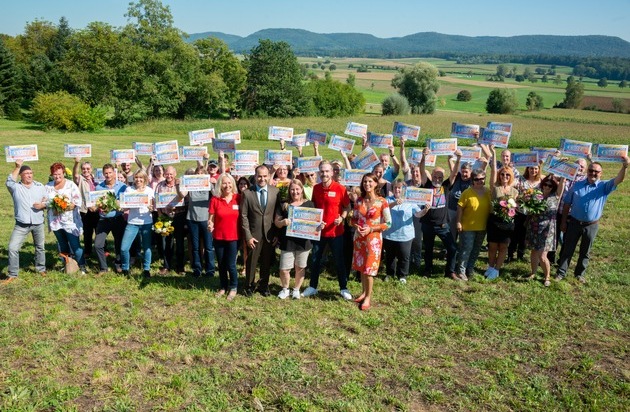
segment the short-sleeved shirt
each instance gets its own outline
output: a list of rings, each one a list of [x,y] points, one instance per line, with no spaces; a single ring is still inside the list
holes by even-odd
[[[187,219],[196,222],[200,222],[208,220],[209,203],[212,196],[212,191],[191,191],[187,193],[189,202],[188,201]]]
[[[427,180],[423,188],[433,188],[433,200],[431,209],[421,219],[422,223],[435,226],[440,226],[448,223],[448,216],[447,201],[450,188],[450,183],[448,179],[445,179],[441,187],[437,188],[433,187],[431,181]]]
[[[414,214],[421,209],[415,204],[406,202],[401,204],[390,207],[390,211],[392,222],[390,228],[383,232],[383,237],[388,240],[400,242],[405,242],[411,240],[415,237],[415,231],[413,222]],[[389,204],[396,201],[395,196],[391,196],[386,199]]]
[[[570,216],[582,222],[590,222],[595,221],[601,218],[602,214],[608,195],[616,189],[614,178],[606,181],[599,180],[592,184],[585,180],[575,183],[571,189],[564,195],[564,203],[570,206]]]
[[[344,224],[335,225],[334,220],[341,215],[342,211],[349,206],[350,201],[345,187],[333,180],[329,187],[325,188],[323,183],[316,184],[313,189],[313,201],[316,208],[323,209],[323,219],[325,226],[321,234],[322,237],[336,237],[344,234]]]
[[[44,210],[39,210],[34,208],[32,204],[40,202],[47,197],[47,190],[43,184],[35,181],[28,187],[14,180],[11,174],[7,177],[6,185],[13,199],[14,205],[14,216],[17,222],[24,224],[40,225],[44,223]]]
[[[389,166],[384,170],[383,174],[383,178],[391,183],[393,183],[399,174],[393,166]]]
[[[233,194],[230,202],[227,202],[225,198],[218,196],[213,196],[210,201],[209,212],[210,215],[214,215],[214,225],[213,238],[217,240],[230,241],[238,240],[238,233],[240,209],[239,208],[240,194]]]
[[[129,224],[143,226],[141,225],[151,224],[153,221],[151,211],[152,208],[144,206],[140,208],[133,208],[129,209],[129,213],[127,223]],[[150,186],[146,186],[142,191],[140,191],[132,187],[127,187],[125,193],[141,193],[149,195],[149,197],[152,201],[154,198],[154,191]]]
[[[448,208],[453,211],[457,211],[458,202],[460,198],[462,193],[472,185],[472,178],[467,179],[469,180],[464,181],[461,176],[461,173],[458,173],[454,181],[449,193],[448,200]]]
[[[109,190],[113,191],[116,197],[116,199],[120,199],[120,195],[126,190],[127,186],[123,183],[117,180],[116,180],[112,188],[108,187],[104,181],[98,184],[95,188],[96,191]],[[100,218],[112,218],[122,213],[119,211],[113,210],[105,214],[100,214]]]
[[[461,218],[462,230],[467,231],[482,231],[486,230],[486,226],[491,209],[491,191],[486,189],[482,195],[478,194],[473,188],[468,188],[462,193],[457,205],[462,207],[463,211],[462,218]]]

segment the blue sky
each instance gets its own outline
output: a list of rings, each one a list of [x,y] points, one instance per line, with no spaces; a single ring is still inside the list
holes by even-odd
[[[577,0],[571,2],[530,0],[522,2],[513,1],[459,0],[426,1],[418,0],[335,0],[300,1],[296,0],[220,0],[164,0],[163,3],[170,6],[176,27],[188,33],[215,31],[244,36],[266,28],[299,28],[319,33],[349,32],[368,33],[380,37],[397,37],[419,32],[431,31],[471,36],[508,36],[529,34],[580,35],[594,34],[616,36],[630,42],[630,0],[600,0],[596,2]],[[14,36],[23,32],[25,24],[36,19],[57,22],[64,15],[74,29],[84,28],[90,21],[103,21],[118,27],[126,24],[125,15],[129,0],[2,0],[0,16],[0,32]]]

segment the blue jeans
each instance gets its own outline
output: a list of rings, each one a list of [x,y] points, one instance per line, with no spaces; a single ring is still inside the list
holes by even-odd
[[[77,262],[80,268],[84,271],[86,264],[83,249],[80,244],[80,237],[69,233],[62,229],[59,230],[53,232],[57,240],[59,252],[68,255],[74,255],[74,258]],[[65,259],[61,261],[65,263]]]
[[[310,276],[310,287],[317,289],[318,285],[319,277],[322,267],[322,260],[324,251],[327,245],[328,245],[333,254],[334,259],[335,261],[337,274],[340,290],[347,289],[347,275],[345,267],[343,252],[344,248],[343,235],[335,237],[321,237],[321,241],[313,241],[313,261],[312,270]]]
[[[127,224],[123,235],[121,247],[121,252],[122,270],[129,270],[130,253],[130,249],[132,246],[137,235],[140,233],[142,249],[144,253],[143,260],[143,270],[148,271],[150,268],[152,257],[151,242],[152,244],[152,223],[141,225]]]
[[[459,245],[457,255],[457,274],[464,274],[468,276],[472,275],[474,271],[474,267],[479,255],[486,233],[485,229],[484,231],[463,231],[459,233]]]
[[[17,221],[10,237],[8,251],[8,277],[14,277],[18,276],[19,266],[19,252],[28,234],[32,232],[33,241],[35,248],[35,267],[38,272],[43,272],[46,270],[45,261],[45,236],[44,223],[33,225],[21,223]]]
[[[213,240],[211,232],[208,231],[207,225],[208,225],[207,221],[199,221],[187,220],[187,223],[191,237],[192,249],[192,264],[193,274],[199,277],[202,273],[201,255],[200,246],[200,236],[203,240],[204,248],[204,254],[205,272],[206,276],[214,276],[215,269],[214,256]]]
[[[236,290],[238,286],[238,275],[236,267],[236,261],[239,241],[237,240],[232,241],[218,240],[214,240],[214,248],[217,258],[220,282],[220,286],[222,290]],[[228,272],[229,274],[229,283],[228,280]]]
[[[431,275],[433,268],[433,251],[435,236],[439,237],[447,251],[447,261],[445,269],[445,275],[448,276],[455,271],[455,262],[457,249],[448,224],[438,225],[437,226],[430,224],[422,223],[423,240],[425,252],[424,257],[425,266],[424,271],[426,275]]]

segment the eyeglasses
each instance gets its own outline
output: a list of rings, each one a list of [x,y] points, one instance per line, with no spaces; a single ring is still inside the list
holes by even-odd
[[[480,177],[482,178],[474,178],[473,181],[477,182],[481,182],[485,181],[485,177]]]
[[[543,184],[542,187],[554,188],[553,187],[553,185],[551,184]]]

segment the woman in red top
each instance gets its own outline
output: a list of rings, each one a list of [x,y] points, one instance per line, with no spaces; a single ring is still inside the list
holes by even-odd
[[[229,287],[228,300],[233,300],[237,293],[238,281],[238,276],[236,268],[236,260],[238,247],[239,205],[240,196],[236,192],[236,182],[231,175],[224,173],[219,176],[216,187],[219,188],[220,194],[211,198],[209,210],[208,230],[213,233],[215,255],[217,259],[221,289],[217,293],[217,298],[225,295]]]

